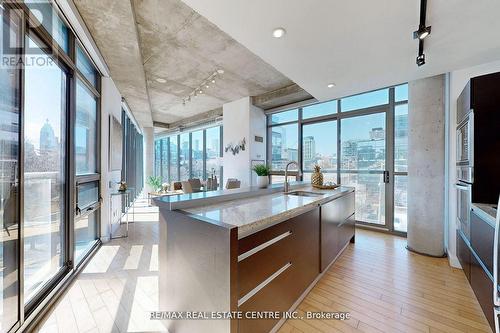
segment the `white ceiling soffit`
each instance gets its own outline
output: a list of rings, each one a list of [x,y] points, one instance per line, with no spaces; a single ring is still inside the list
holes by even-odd
[[[415,63],[418,45],[411,33],[418,28],[420,1],[382,0],[377,1],[273,0],[182,0],[187,4],[318,99],[323,101],[443,73],[453,70],[500,59],[500,0],[482,0],[428,1],[426,25],[432,25],[432,33],[425,41],[426,64],[419,68]],[[287,32],[283,39],[272,38],[272,30],[277,27],[284,27]],[[337,84],[333,89],[326,86],[331,82]]]

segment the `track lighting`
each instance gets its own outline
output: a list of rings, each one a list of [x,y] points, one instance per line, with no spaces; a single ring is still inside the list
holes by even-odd
[[[426,27],[424,26],[420,26],[418,30],[413,32],[414,39],[418,39],[422,40],[426,38],[431,32],[431,26]]]
[[[416,63],[419,67],[425,64],[424,43],[424,39],[430,35],[431,31],[431,26],[426,26],[426,16],[427,0],[421,0],[420,7],[420,17],[418,30],[413,32],[413,38],[418,40],[418,54],[416,58]]]
[[[416,64],[419,66],[421,66],[425,64],[425,54],[421,53],[423,54],[419,54],[416,59]]]
[[[215,84],[217,76],[222,77],[222,74],[224,74],[224,70],[222,69],[217,69],[199,85],[189,93],[187,97],[182,98],[183,103],[181,103],[185,106],[187,102],[191,102],[191,97],[196,97],[204,93],[203,88],[207,89],[210,87],[210,83]]]

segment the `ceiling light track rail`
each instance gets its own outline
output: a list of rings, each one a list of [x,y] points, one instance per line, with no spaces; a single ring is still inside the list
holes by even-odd
[[[199,95],[203,94],[205,90],[206,89],[210,88],[211,85],[216,83],[216,78],[221,78],[222,74],[224,74],[224,70],[222,69],[217,69],[200,84],[194,89],[185,97],[182,99],[182,103],[184,106],[194,98],[195,98]]]
[[[419,67],[425,64],[424,43],[424,39],[430,35],[431,31],[431,26],[426,26],[426,18],[427,4],[427,0],[421,0],[420,5],[420,17],[418,30],[413,32],[413,38],[419,40],[418,49],[418,54],[416,58],[416,63]]]

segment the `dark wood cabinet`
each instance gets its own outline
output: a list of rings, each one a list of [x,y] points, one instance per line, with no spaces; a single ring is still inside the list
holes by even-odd
[[[457,100],[457,121],[460,122],[464,116],[473,110],[473,127],[469,144],[473,147],[473,157],[474,179],[472,185],[472,202],[494,204],[498,202],[498,190],[500,187],[500,177],[498,177],[498,170],[500,170],[500,154],[494,152],[500,151],[500,142],[499,138],[500,128],[500,112],[498,112],[500,104],[500,72],[499,72],[471,78],[465,87]]]
[[[465,238],[462,233],[458,230],[457,231],[457,253],[458,259],[466,276],[470,283],[471,277],[470,271],[471,259],[471,252],[469,247],[466,243]]]
[[[317,208],[313,210],[239,240],[238,258],[238,283],[240,304],[238,309],[243,312],[252,311],[287,311],[319,274],[319,234],[320,210]],[[277,323],[278,319],[255,320],[249,319],[239,320],[239,332],[269,332]],[[245,297],[250,294],[251,298]]]
[[[477,257],[472,252],[471,259],[471,271],[470,275],[471,275],[470,283],[476,297],[482,309],[484,314],[493,330],[494,330],[494,320],[493,311],[494,307],[493,302],[493,282],[488,275],[484,269]]]
[[[493,254],[494,228],[488,223],[484,220],[473,210],[472,210],[470,214],[471,234],[471,247],[487,269],[490,275],[494,274],[493,273]]]
[[[492,276],[493,268],[493,245],[494,229],[487,221],[483,219],[480,213],[473,210],[470,212],[471,230],[470,243],[461,231],[457,231],[457,255],[464,272],[485,315],[493,330],[494,330],[493,303],[493,280]]]
[[[342,249],[354,236],[354,223],[355,225],[354,214],[355,205],[354,192],[337,199],[321,206],[321,271],[324,271],[338,255]]]

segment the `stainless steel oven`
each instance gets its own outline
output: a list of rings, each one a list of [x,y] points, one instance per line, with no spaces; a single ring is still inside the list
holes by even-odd
[[[464,182],[459,182],[456,184],[457,192],[457,213],[458,227],[469,241],[470,239],[470,218],[471,202],[472,196],[471,189],[472,185]]]
[[[472,110],[465,118],[457,127],[457,180],[466,182],[473,183],[473,167],[474,155],[473,151],[474,125],[474,113]]]

